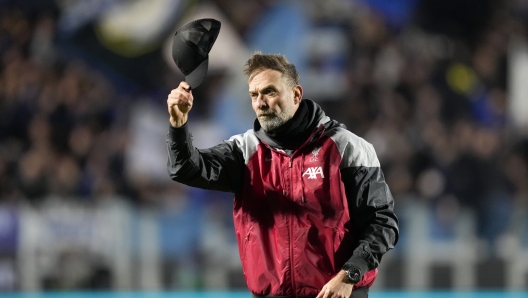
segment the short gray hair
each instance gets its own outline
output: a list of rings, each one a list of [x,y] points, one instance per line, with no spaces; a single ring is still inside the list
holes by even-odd
[[[270,69],[278,71],[287,79],[292,86],[299,85],[300,83],[300,78],[295,66],[287,60],[285,56],[281,54],[263,54],[260,52],[255,52],[248,60],[245,65],[244,73],[250,78],[255,74],[266,69]]]

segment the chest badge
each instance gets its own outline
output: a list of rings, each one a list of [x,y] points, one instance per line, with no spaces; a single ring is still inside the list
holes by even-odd
[[[312,156],[310,158],[310,162],[313,162],[318,161],[318,155],[321,148],[322,147],[317,147],[312,150]]]

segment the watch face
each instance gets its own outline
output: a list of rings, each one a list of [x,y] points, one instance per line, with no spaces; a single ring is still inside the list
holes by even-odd
[[[360,275],[359,270],[354,268],[346,271],[347,275],[347,277],[351,283],[355,283],[359,282],[360,278]]]

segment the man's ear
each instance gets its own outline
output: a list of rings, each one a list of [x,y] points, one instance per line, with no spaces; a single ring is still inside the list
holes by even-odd
[[[297,85],[293,87],[294,97],[294,102],[295,104],[299,104],[302,99],[303,91],[302,87],[299,85]]]

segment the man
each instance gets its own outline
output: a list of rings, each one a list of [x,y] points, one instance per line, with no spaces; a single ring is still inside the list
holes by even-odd
[[[171,126],[168,135],[168,169],[171,179],[194,187],[235,193],[233,215],[240,256],[247,285],[254,297],[368,297],[368,290],[375,280],[379,263],[383,254],[394,247],[398,238],[398,222],[393,210],[394,203],[372,145],[350,132],[342,125],[330,119],[315,102],[302,98],[303,92],[295,66],[281,55],[255,53],[246,64],[251,102],[257,118],[252,129],[211,148],[201,150],[194,147],[186,123],[193,104],[193,97],[188,84],[183,82],[169,94],[167,102]]]

